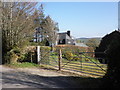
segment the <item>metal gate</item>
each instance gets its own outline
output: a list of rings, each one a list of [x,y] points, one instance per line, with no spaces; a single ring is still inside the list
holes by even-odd
[[[78,74],[83,75],[90,76],[94,76],[98,77],[106,75],[105,74],[107,69],[107,65],[105,64],[101,64],[98,59],[100,58],[95,58],[94,55],[95,52],[79,52],[79,54],[78,54],[71,59],[72,58],[68,59],[70,58],[65,58],[68,56],[65,56],[63,52],[62,53],[60,48],[59,51],[52,51],[52,53],[49,49],[48,51],[46,50],[42,51],[43,52],[38,55],[41,55],[37,58],[39,58],[39,62],[41,65],[45,65],[50,68],[53,68],[58,70],[65,71]],[[104,53],[102,52],[97,52],[100,53]],[[39,51],[40,53],[40,50],[38,50]]]

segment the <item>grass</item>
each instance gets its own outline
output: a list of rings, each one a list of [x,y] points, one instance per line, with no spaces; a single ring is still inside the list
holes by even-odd
[[[80,61],[85,62],[91,62],[100,63],[99,60],[96,59],[92,57],[86,55],[82,55],[80,56],[76,56],[77,58],[81,58],[79,59],[75,61],[74,58],[72,61],[73,61],[77,62],[76,61],[79,61],[80,63]],[[51,60],[54,59],[58,60],[58,55],[56,55],[52,54],[50,57]],[[63,57],[62,60],[64,62],[70,61],[70,60],[67,60],[67,59]]]
[[[61,66],[62,66],[62,70],[64,70],[64,69],[66,70],[66,69],[68,69],[68,71],[81,72],[81,71],[86,73],[91,73],[91,74],[98,74],[98,75],[102,75],[103,76],[105,74],[105,71],[102,70],[102,71],[100,67],[101,67],[105,70],[107,69],[106,65],[104,65],[100,63],[95,59],[94,58],[90,58],[91,60],[88,61],[85,60],[85,58],[82,59],[81,61],[74,61],[74,60],[70,61],[64,58],[62,58],[62,65]],[[58,69],[58,56],[57,55],[51,55],[51,57],[49,58],[49,62],[43,63],[44,65],[42,66],[42,65],[34,64],[35,63],[23,62],[23,63],[13,63],[6,66],[10,66],[10,67],[17,67],[17,68],[33,68],[33,67],[48,68],[48,69],[52,67],[53,68],[54,67],[55,69]],[[96,66],[99,65],[100,67]],[[83,62],[81,63],[81,61]],[[94,64],[93,62],[95,62]],[[95,63],[97,63],[97,65]],[[44,66],[44,65],[46,65]],[[91,62],[92,61],[92,62]],[[82,68],[81,68],[82,67]]]
[[[101,68],[92,63],[82,63],[82,66],[81,65],[80,61],[79,64],[76,63],[76,64],[74,64],[72,62],[64,66],[64,69],[70,69],[72,71],[72,70],[78,71],[79,72],[81,71],[89,74],[91,73],[92,74],[100,75],[103,76],[105,74],[105,71],[103,71],[102,69],[106,70],[107,68],[106,66],[101,66],[101,64],[100,65],[98,64],[98,65],[101,66]],[[81,68],[81,67],[83,67]],[[103,68],[101,69],[101,68]]]
[[[35,67],[39,67],[40,65],[32,63],[26,62],[22,62],[24,63],[17,63],[5,64],[10,67],[23,68],[30,68],[33,67],[31,68]]]
[[[99,76],[97,75],[104,76],[106,72],[102,70],[107,70],[107,65],[103,64],[102,64],[97,60],[93,58],[90,58],[89,61],[86,61],[84,57],[81,61],[73,61],[75,60],[70,61],[64,58],[62,58],[62,67],[63,65],[62,70],[65,70],[77,72],[81,72],[81,71],[85,73],[91,75],[89,74],[93,75],[97,76],[95,75]],[[58,68],[58,57],[54,56],[53,55],[50,59],[50,65],[53,67]],[[81,62],[82,60],[82,64]]]

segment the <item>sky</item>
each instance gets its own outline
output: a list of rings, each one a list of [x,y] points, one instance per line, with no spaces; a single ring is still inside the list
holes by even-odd
[[[118,2],[43,2],[44,8],[44,12],[46,16],[49,15],[56,23],[57,21],[59,26],[60,32],[64,32],[68,30],[70,30],[72,35],[73,36],[77,38],[84,37],[102,37],[118,28]]]
[[[120,2],[119,0],[118,7],[118,27],[120,30]]]

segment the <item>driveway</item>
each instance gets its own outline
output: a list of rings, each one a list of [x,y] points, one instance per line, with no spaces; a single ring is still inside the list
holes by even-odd
[[[96,79],[90,78],[84,78],[73,76],[66,74],[61,73],[57,71],[51,70],[42,69],[38,68],[18,68],[16,69],[4,66],[1,66],[0,67],[2,67],[2,69],[0,73],[2,73],[2,88],[79,88],[94,87],[98,87],[95,85],[93,85],[99,83],[97,79],[97,82]],[[92,85],[91,87],[91,83],[92,81]],[[94,84],[93,82],[94,80]]]

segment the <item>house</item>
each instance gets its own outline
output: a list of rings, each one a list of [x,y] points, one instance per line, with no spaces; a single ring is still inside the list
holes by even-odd
[[[71,35],[70,31],[68,31],[66,32],[58,33],[58,41],[57,45],[64,44],[72,45],[84,47],[88,47],[86,44],[82,43],[77,43],[75,38],[72,36]]]
[[[42,32],[43,32],[41,28],[40,27],[36,27],[34,32],[33,39],[32,41],[35,42],[40,42],[44,40],[44,36]]]
[[[83,43],[77,43],[75,38],[72,36],[70,31],[65,31],[67,32],[63,32],[57,33],[57,39],[54,45],[65,45],[63,44],[70,45],[74,45],[84,47],[89,47]],[[35,31],[33,38],[34,39],[30,41],[35,42],[41,42],[45,40],[45,37],[43,33],[42,35],[42,29],[38,28],[36,28]],[[47,40],[46,45],[49,46],[49,43],[48,45],[49,41],[48,42]]]
[[[57,39],[58,45],[63,44],[75,45],[76,41],[71,35],[70,31],[65,32],[59,33],[58,34],[58,41]]]

